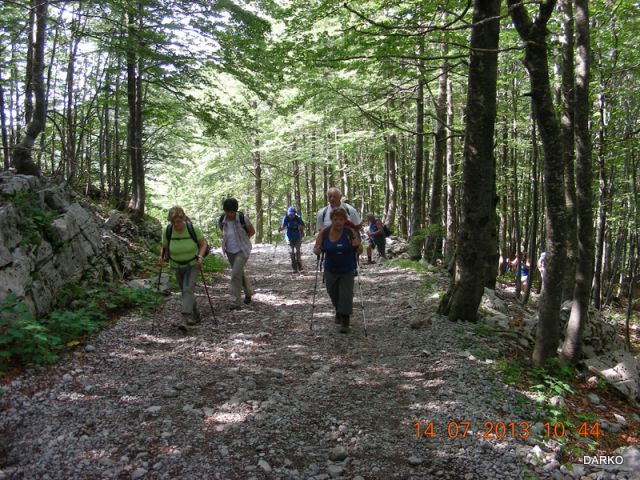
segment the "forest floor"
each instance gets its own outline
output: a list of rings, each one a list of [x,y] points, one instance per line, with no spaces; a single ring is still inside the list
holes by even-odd
[[[185,335],[178,329],[179,295],[173,295],[161,310],[150,316],[129,314],[51,367],[33,367],[4,386],[0,398],[0,479],[129,479],[394,479],[579,478],[592,472],[578,461],[560,464],[561,444],[543,435],[543,412],[536,402],[499,378],[495,361],[469,352],[498,350],[495,337],[478,335],[471,324],[453,323],[435,315],[439,299],[428,286],[438,280],[384,263],[360,266],[350,334],[337,333],[330,302],[320,277],[316,288],[315,263],[310,244],[304,244],[305,273],[292,274],[286,246],[256,245],[248,266],[256,290],[252,302],[240,311],[230,311],[228,270],[209,287],[218,323],[213,321],[204,290],[199,286],[198,299],[204,320]],[[634,472],[610,474],[599,472],[600,478],[634,478]]]

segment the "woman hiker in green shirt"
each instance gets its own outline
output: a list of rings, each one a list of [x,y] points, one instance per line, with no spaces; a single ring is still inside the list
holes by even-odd
[[[200,315],[195,298],[194,291],[199,269],[201,268],[204,256],[208,247],[200,228],[190,224],[183,209],[179,205],[170,209],[168,216],[169,225],[162,231],[162,244],[160,262],[161,266],[168,259],[175,273],[177,282],[182,293],[182,310],[183,323],[181,327],[185,325],[194,325],[200,321]],[[198,242],[194,241],[194,235]]]

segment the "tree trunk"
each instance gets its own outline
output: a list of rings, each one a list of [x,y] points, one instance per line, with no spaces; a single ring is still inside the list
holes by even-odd
[[[423,206],[422,190],[424,153],[424,80],[420,73],[418,80],[416,96],[416,126],[414,167],[412,203],[411,220],[409,231],[409,255],[412,260],[419,260],[422,255],[422,242],[419,237],[419,232],[422,226]],[[422,55],[424,51],[424,45],[422,41],[420,43],[420,54]]]
[[[398,181],[397,162],[397,151],[398,143],[396,134],[392,133],[389,137],[388,148],[388,182],[387,186],[388,194],[388,206],[386,210],[386,222],[389,226],[395,224]]]
[[[461,212],[461,219],[456,258],[456,275],[451,288],[440,304],[440,313],[447,314],[450,320],[475,321],[484,288],[484,276],[488,250],[490,218],[493,203],[491,182],[495,176],[489,172],[493,166],[493,143],[496,113],[497,70],[499,31],[500,0],[475,0],[474,5],[468,85]]]
[[[605,93],[599,94],[599,118],[598,145],[598,174],[599,182],[598,205],[598,220],[595,253],[595,269],[593,281],[593,298],[594,304],[597,309],[601,309],[601,287],[603,272],[603,263],[607,214],[608,192],[605,151],[606,109],[606,104]]]
[[[576,100],[575,117],[577,206],[578,250],[575,285],[572,307],[561,355],[564,359],[575,363],[579,358],[583,331],[588,319],[588,311],[591,281],[593,273],[593,225],[592,202],[592,148],[589,125],[590,109],[589,93],[590,71],[590,38],[588,8],[588,0],[575,0],[576,50]]]
[[[565,174],[565,194],[567,226],[567,247],[562,294],[562,301],[571,299],[574,293],[577,249],[576,191],[574,170],[575,162],[574,117],[575,101],[574,48],[573,8],[571,0],[560,0],[559,7],[563,17],[562,22],[562,34],[560,38],[562,56],[560,65],[562,77],[560,90],[561,96],[561,136],[563,147]]]
[[[254,149],[252,153],[255,178],[254,182],[255,192],[255,205],[256,209],[255,228],[256,233],[255,238],[255,243],[262,243],[263,239],[263,209],[262,190],[261,157],[259,148],[260,146],[260,141],[256,138],[254,141]]]
[[[447,83],[447,125],[448,129],[447,140],[447,181],[446,204],[446,222],[445,265],[449,265],[452,260],[455,253],[456,245],[457,217],[456,198],[457,192],[455,178],[457,171],[455,160],[454,147],[455,146],[453,128],[454,115],[453,106],[453,89],[450,77]]]
[[[66,110],[66,150],[65,154],[68,167],[68,172],[67,181],[71,184],[75,181],[78,170],[78,162],[76,146],[76,124],[74,87],[75,85],[75,61],[80,38],[76,36],[77,26],[77,20],[75,17],[71,23],[71,36],[67,68],[66,83],[66,93],[67,97]]]
[[[143,7],[141,2],[138,2],[137,13],[129,12],[129,41],[127,55],[127,85],[129,113],[128,138],[128,149],[131,171],[131,197],[128,205],[135,217],[140,218],[144,215],[145,201],[145,175],[142,148],[142,134],[143,130],[142,119],[142,88],[141,59],[138,53],[141,41],[138,32],[142,27]]]
[[[437,246],[443,236],[442,215],[442,194],[443,174],[446,151],[446,146],[447,132],[446,128],[447,100],[448,64],[446,60],[443,63],[439,80],[439,90],[436,108],[435,139],[433,165],[433,171],[431,183],[431,201],[429,205],[428,218],[428,230],[425,245],[425,256],[433,265],[439,257]],[[446,46],[442,54],[446,56],[448,52]]]
[[[44,74],[44,55],[45,51],[48,4],[46,0],[33,1],[34,5],[36,32],[33,49],[32,72],[32,83],[35,100],[32,117],[26,128],[25,135],[14,150],[14,164],[17,173],[40,176],[40,171],[32,159],[32,150],[38,135],[44,130],[46,119],[46,104]]]
[[[532,116],[532,166],[531,178],[532,194],[532,210],[530,236],[528,256],[529,266],[529,272],[525,289],[524,296],[522,300],[523,305],[527,304],[529,298],[534,277],[536,262],[536,251],[537,245],[536,238],[538,227],[538,149],[536,123],[535,107],[532,102],[531,108]]]
[[[5,99],[2,76],[2,69],[0,69],[0,128],[2,141],[3,163],[4,170],[8,170],[10,166],[9,141],[8,135],[7,122],[6,112],[7,106],[5,103]]]
[[[561,300],[563,263],[566,251],[566,238],[564,184],[564,171],[559,121],[554,108],[549,76],[547,50],[547,25],[555,5],[555,0],[546,0],[540,5],[537,19],[533,23],[524,5],[518,0],[508,0],[511,18],[522,40],[526,43],[524,64],[529,73],[532,99],[535,106],[536,116],[544,151],[544,191],[546,199],[546,215],[547,247],[549,258],[544,278],[544,284],[539,307],[539,318],[536,335],[536,342],[532,359],[534,364],[538,366],[544,365],[549,358],[555,356],[559,340],[559,316]]]

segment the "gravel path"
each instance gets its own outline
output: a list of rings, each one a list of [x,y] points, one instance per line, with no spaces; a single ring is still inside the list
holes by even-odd
[[[535,453],[533,438],[518,438],[535,414],[530,401],[496,379],[492,367],[461,348],[461,338],[489,350],[496,346],[474,337],[468,325],[454,324],[434,315],[438,298],[424,298],[423,276],[386,265],[363,265],[360,278],[368,327],[365,337],[359,298],[349,335],[336,333],[333,314],[324,286],[318,281],[314,326],[310,329],[315,263],[306,244],[303,257],[309,270],[303,275],[291,274],[286,247],[256,246],[248,267],[257,287],[252,305],[238,312],[230,312],[228,271],[209,288],[220,325],[214,325],[210,313],[185,336],[173,325],[179,315],[177,295],[172,297],[162,311],[151,317],[130,314],[51,368],[35,367],[5,386],[0,399],[0,479],[129,479],[397,479],[574,478],[551,460],[535,468],[529,461]],[[490,427],[484,422],[504,422],[508,432],[503,440],[481,438]],[[433,421],[433,436],[417,437],[417,421],[422,433]],[[198,297],[202,312],[209,312],[203,290]]]

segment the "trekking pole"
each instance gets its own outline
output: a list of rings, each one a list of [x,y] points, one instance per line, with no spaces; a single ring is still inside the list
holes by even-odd
[[[313,323],[315,308],[315,302],[318,280],[318,276],[320,268],[321,260],[321,256],[317,254],[317,262],[315,278],[314,291],[313,296],[312,309],[312,313],[310,323],[310,331],[312,331],[313,327]],[[323,257],[324,256],[324,252],[323,251],[322,256]]]
[[[163,265],[161,262],[160,268],[159,275],[158,273],[157,291],[159,292],[160,290],[161,280],[163,269]]]
[[[367,325],[364,306],[363,299],[362,289],[361,286],[360,277],[357,271],[358,265],[359,262],[356,259],[356,274],[359,291],[361,307],[362,309],[363,322],[364,326],[364,332],[366,338],[367,336]]]
[[[209,295],[208,289],[206,283],[205,277],[202,269],[200,269],[201,273],[202,282],[207,296],[210,307],[214,321],[214,322],[217,326],[218,323],[217,318],[215,314],[211,299]]]

